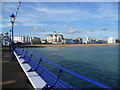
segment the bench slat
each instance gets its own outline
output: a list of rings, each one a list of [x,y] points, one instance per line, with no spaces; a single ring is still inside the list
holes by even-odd
[[[18,58],[21,56],[18,56],[14,51],[14,54],[16,57],[21,67],[25,73],[29,80],[35,89],[36,88],[43,88],[46,84],[44,80],[34,71],[30,72],[26,72],[32,67],[30,65],[26,63],[24,65],[23,63],[25,60],[21,58]]]

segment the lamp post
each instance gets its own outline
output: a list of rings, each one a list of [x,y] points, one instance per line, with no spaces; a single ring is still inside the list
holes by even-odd
[[[11,38],[12,34],[12,30],[10,30],[9,37],[9,48],[11,53],[11,43],[12,45],[11,41],[12,37]]]
[[[14,49],[14,28],[15,16],[13,13],[10,17],[11,17],[11,21],[12,27],[11,31],[12,35],[11,40],[11,53]]]
[[[18,7],[17,7],[15,15],[13,13],[10,17],[11,19],[12,29],[9,31],[11,32],[10,43],[10,50],[12,54],[12,58],[14,59],[13,55],[14,56],[13,50],[14,52],[15,47],[14,46],[14,24],[19,10],[21,3],[20,1],[18,4]]]

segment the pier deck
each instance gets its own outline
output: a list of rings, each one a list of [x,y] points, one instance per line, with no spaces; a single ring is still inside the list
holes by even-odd
[[[0,82],[1,85],[2,83],[2,88],[3,90],[6,89],[4,90],[12,88],[13,89],[17,90],[18,88],[20,89],[24,89],[28,90],[26,89],[33,90],[34,90],[32,86],[24,73],[18,63],[17,60],[14,59],[14,61],[11,57],[11,54],[8,47],[3,47],[2,50],[2,82]]]

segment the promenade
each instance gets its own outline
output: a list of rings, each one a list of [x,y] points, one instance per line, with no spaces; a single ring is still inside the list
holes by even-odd
[[[88,46],[101,46],[114,45],[120,45],[120,43],[115,43],[113,44],[41,44],[27,45],[18,45],[21,47],[75,47]]]
[[[15,90],[23,89],[28,90],[33,90],[33,88],[31,84],[28,80],[26,76],[19,65],[15,58],[14,57],[14,61],[11,57],[11,54],[8,47],[3,47],[2,50],[2,82],[0,82],[0,85],[2,85],[2,90],[5,90],[7,89],[10,90],[8,89]]]

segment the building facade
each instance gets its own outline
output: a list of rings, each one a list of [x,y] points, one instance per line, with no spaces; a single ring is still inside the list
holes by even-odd
[[[0,43],[4,46],[8,46],[10,43],[10,37],[8,32],[3,33],[5,34],[1,33],[0,36]]]
[[[111,44],[116,43],[116,39],[113,37],[109,37],[108,40],[108,44]]]
[[[16,36],[18,37],[14,37],[14,43],[20,43],[33,44],[35,42],[40,42],[40,38],[38,37],[25,36]]]
[[[54,33],[53,34],[49,34],[47,37],[47,42],[53,44],[62,44],[63,43],[63,39],[64,39],[62,34],[60,33],[61,34],[57,34],[54,30]]]
[[[64,38],[62,42],[64,43],[62,44],[75,44],[75,41],[72,39],[66,39]]]
[[[83,40],[83,44],[91,44],[92,42],[92,38],[88,37],[84,37]]]
[[[78,38],[74,39],[75,44],[83,44],[83,39],[81,38]]]

